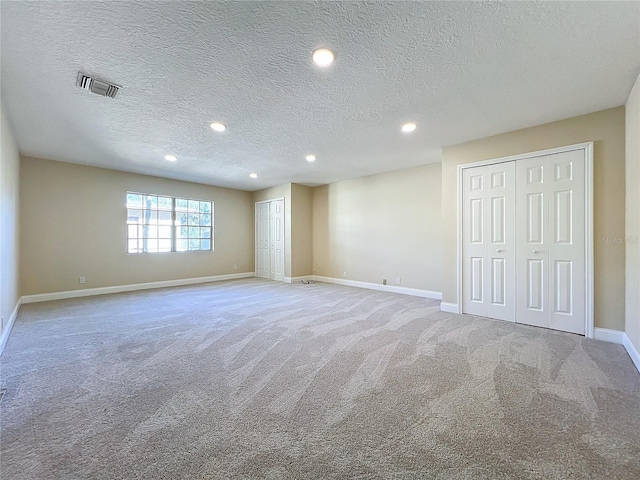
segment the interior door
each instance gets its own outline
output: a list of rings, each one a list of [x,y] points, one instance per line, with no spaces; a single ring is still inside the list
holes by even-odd
[[[517,322],[576,333],[585,334],[585,217],[585,167],[583,150],[577,150],[518,161],[516,167],[517,210],[516,215],[516,239],[518,247],[516,264],[517,272]]]
[[[549,201],[547,189],[548,177],[548,156],[541,156],[517,161],[516,171],[517,199],[516,221],[517,255],[517,322],[542,327],[549,327],[549,286],[548,282],[549,248]]]
[[[269,203],[256,203],[256,244],[257,252],[256,256],[257,272],[257,276],[263,278],[270,278],[270,249],[269,226]]]
[[[583,151],[570,151],[549,156],[549,167],[550,239],[549,250],[550,274],[550,328],[585,335],[586,296],[585,235],[586,224],[585,219],[586,208],[585,195],[585,162]]]
[[[280,281],[284,281],[284,247],[285,243],[284,232],[284,199],[266,201],[255,204],[256,220],[256,272],[258,277]]]
[[[514,161],[466,169],[463,174],[463,312],[511,321],[515,320],[515,229],[513,221],[515,213],[515,170]]]
[[[470,169],[465,169],[463,173],[463,273],[463,313],[487,316],[484,274],[486,268],[485,261],[487,249],[485,238],[484,218],[485,214],[485,196],[486,170],[483,166]]]
[[[284,247],[285,243],[284,238],[284,200],[280,199],[270,202],[271,246],[271,279],[280,281],[284,281]]]

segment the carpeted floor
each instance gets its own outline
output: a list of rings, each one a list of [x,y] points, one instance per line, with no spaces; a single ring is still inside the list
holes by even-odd
[[[1,479],[150,479],[241,478],[368,479],[465,478],[623,479],[640,478],[640,376],[622,347],[573,335],[486,319],[441,313],[437,301],[326,284],[292,285],[253,279],[42,303],[23,306],[3,356],[1,380],[7,390],[0,404],[2,417],[0,471]]]

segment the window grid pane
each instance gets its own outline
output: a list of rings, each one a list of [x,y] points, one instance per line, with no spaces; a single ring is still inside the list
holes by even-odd
[[[127,253],[145,253],[199,251],[212,251],[213,202],[162,196],[132,192],[127,192]]]

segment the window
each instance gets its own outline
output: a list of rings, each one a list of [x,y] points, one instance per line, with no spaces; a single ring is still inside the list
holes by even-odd
[[[127,235],[128,243],[127,252],[131,254],[146,253],[200,251],[213,251],[213,202],[171,197],[133,192],[127,192]]]

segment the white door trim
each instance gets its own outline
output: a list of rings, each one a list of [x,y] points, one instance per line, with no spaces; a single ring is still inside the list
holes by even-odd
[[[258,240],[257,233],[258,235],[257,222],[257,212],[256,205],[260,204],[269,203],[274,201],[281,200],[285,203],[285,197],[279,197],[255,202],[254,205],[254,266],[255,276],[258,277]],[[286,232],[286,214],[283,220],[283,227]],[[285,241],[285,250],[286,248],[286,235],[283,237]]]
[[[586,142],[577,144],[504,157],[457,165],[457,222],[456,243],[457,247],[456,286],[457,313],[462,313],[462,254],[463,250],[462,235],[463,220],[462,216],[463,206],[463,170],[470,168],[549,155],[577,150],[584,150],[585,156],[585,270],[585,290],[586,294],[585,315],[585,337],[594,338],[594,247],[593,214],[593,142]]]
[[[268,203],[279,200],[285,200],[285,197],[280,197],[276,198],[265,200],[255,202],[256,206],[258,204]]]

